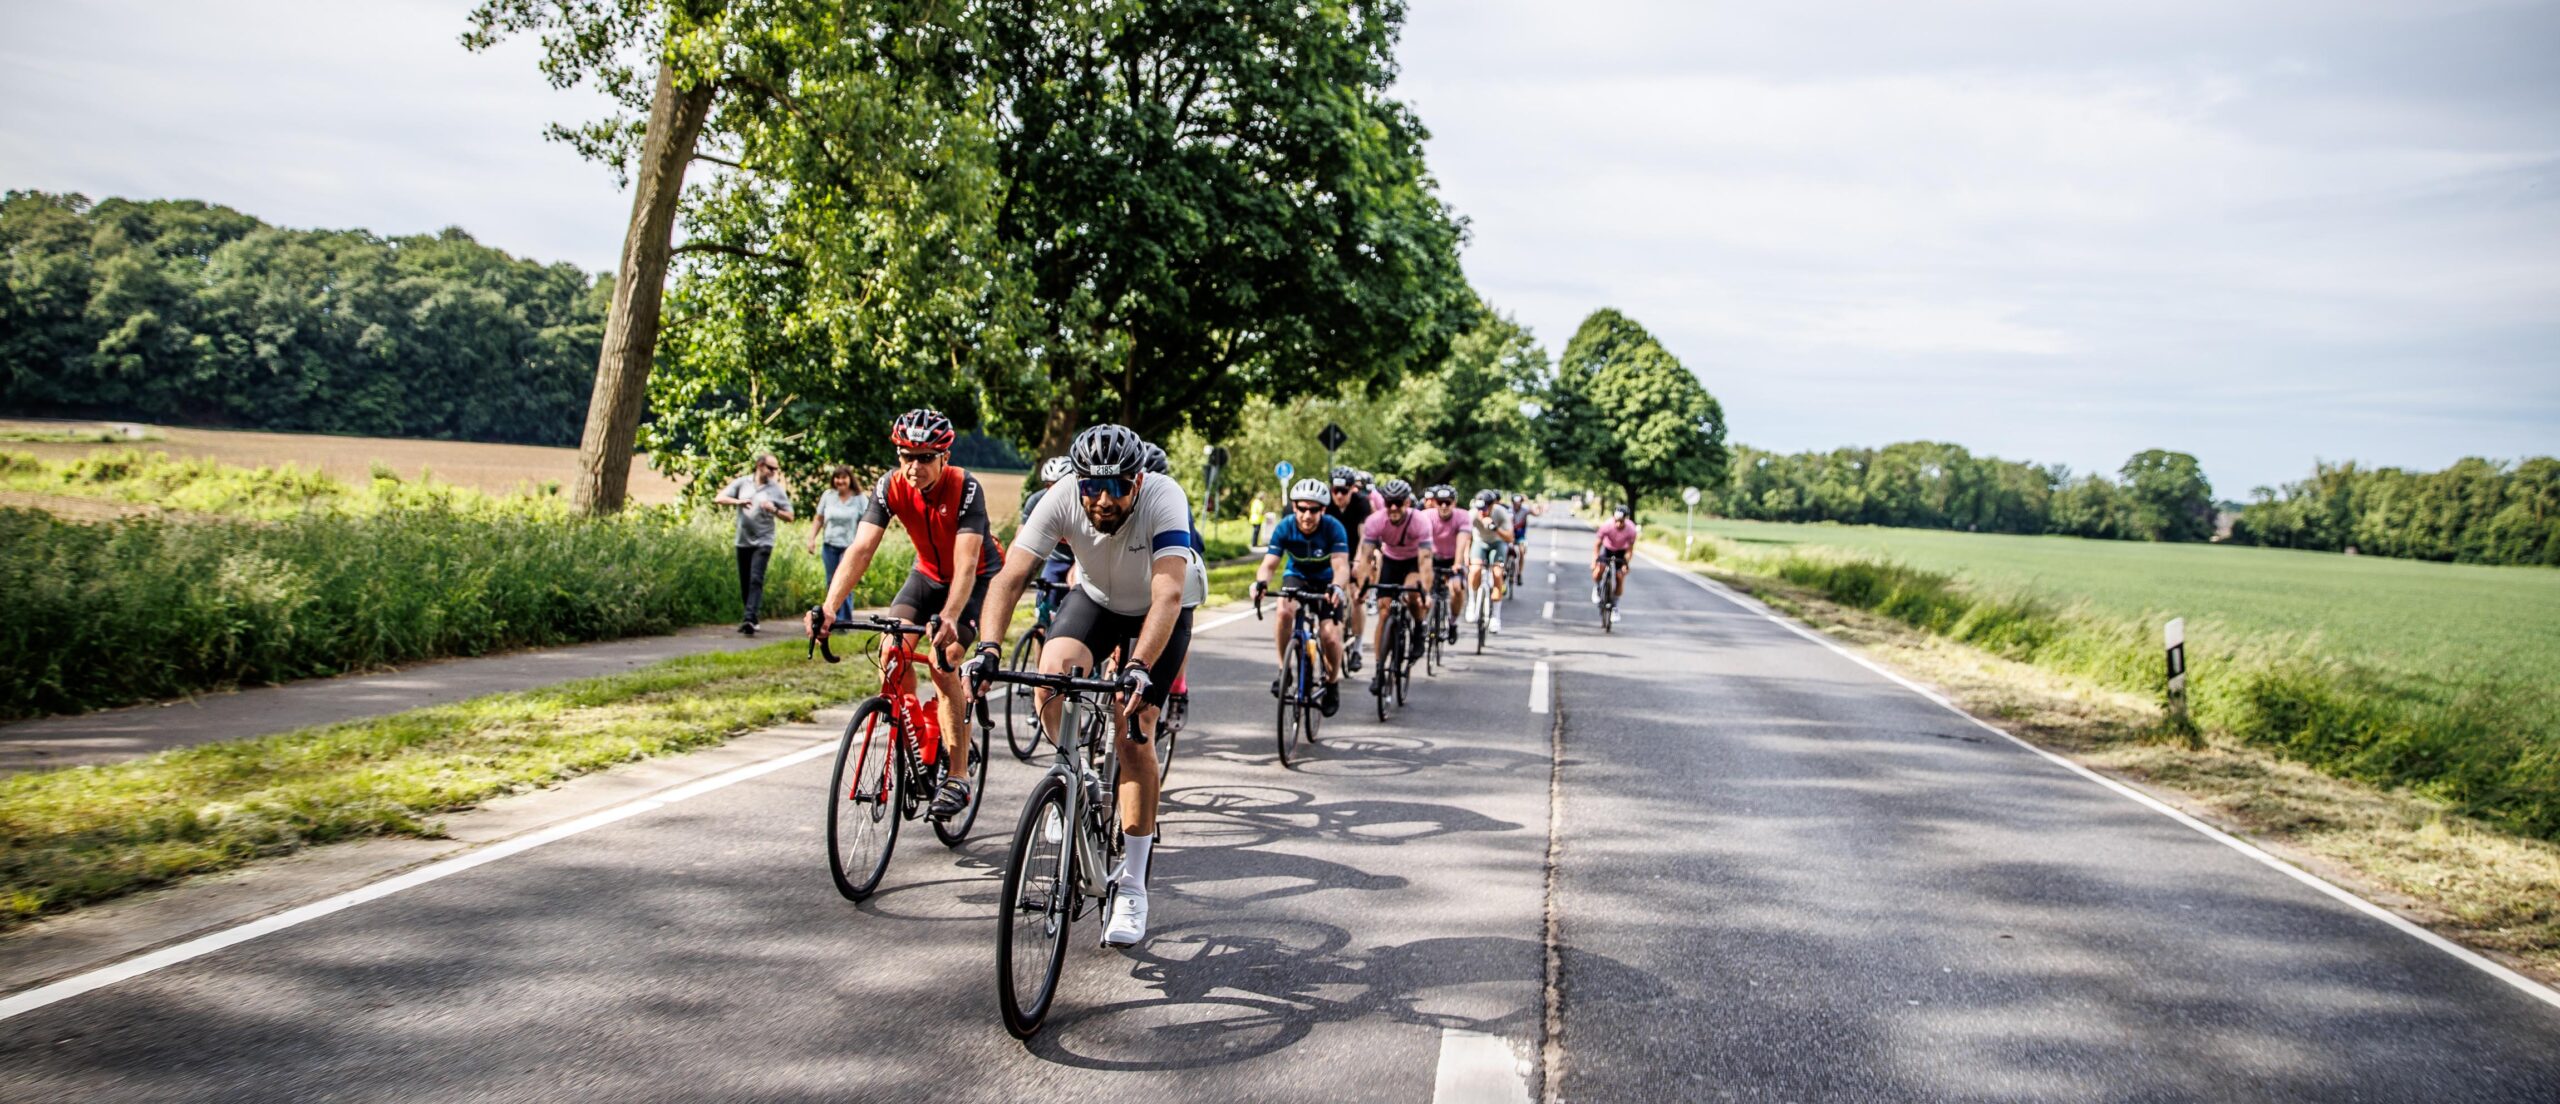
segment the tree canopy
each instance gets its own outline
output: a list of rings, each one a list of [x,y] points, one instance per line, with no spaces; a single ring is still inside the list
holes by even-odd
[[[1708,490],[1724,482],[1728,458],[1722,407],[1691,372],[1639,324],[1614,309],[1602,308],[1587,316],[1564,351],[1549,385],[1542,420],[1549,459],[1559,467],[1617,489],[1625,502],[1638,503],[1690,485]]]

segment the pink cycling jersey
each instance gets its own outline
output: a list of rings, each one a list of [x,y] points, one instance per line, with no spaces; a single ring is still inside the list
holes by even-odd
[[[1598,531],[1599,539],[1603,547],[1615,551],[1625,551],[1631,548],[1637,540],[1640,531],[1638,526],[1624,520],[1614,519],[1609,523],[1601,526]]]
[[[1439,560],[1452,560],[1456,554],[1460,534],[1466,531],[1471,522],[1470,511],[1453,507],[1445,520],[1440,517],[1437,508],[1428,508],[1421,511],[1432,532],[1433,555]]]
[[[1383,508],[1369,516],[1363,524],[1361,535],[1363,542],[1377,542],[1384,557],[1397,560],[1414,560],[1433,551],[1433,526],[1419,516],[1420,510],[1407,509],[1402,524],[1390,522]]]

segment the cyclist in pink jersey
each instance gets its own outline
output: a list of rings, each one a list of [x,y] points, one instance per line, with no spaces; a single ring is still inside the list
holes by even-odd
[[[1640,527],[1634,523],[1626,506],[1615,507],[1613,519],[1598,528],[1591,567],[1595,602],[1598,598],[1598,586],[1604,562],[1614,563],[1618,569],[1615,592],[1609,596],[1612,603],[1622,597],[1626,578],[1631,570],[1631,550],[1640,535]]]
[[[1415,585],[1423,592],[1401,595],[1413,613],[1415,629],[1427,623],[1427,601],[1433,575],[1434,526],[1414,507],[1412,486],[1402,479],[1390,479],[1378,491],[1382,506],[1364,521],[1361,531],[1361,559],[1365,569],[1354,572],[1384,585]],[[1374,652],[1381,656],[1386,655],[1387,595],[1378,597],[1378,618],[1372,641]],[[1407,650],[1408,662],[1420,653],[1418,633]],[[1381,666],[1373,675],[1373,686],[1391,674]]]
[[[1456,489],[1450,484],[1438,484],[1425,491],[1425,506],[1420,512],[1432,530],[1433,576],[1441,585],[1434,593],[1434,601],[1450,603],[1448,608],[1453,611],[1463,604],[1463,573],[1457,570],[1459,557],[1463,556],[1471,536],[1471,513],[1456,507]],[[1443,642],[1454,644],[1457,638],[1456,618],[1452,615]]]

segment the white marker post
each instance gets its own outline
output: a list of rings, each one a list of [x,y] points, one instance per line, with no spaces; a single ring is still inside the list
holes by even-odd
[[[2187,668],[2184,652],[2184,623],[2182,617],[2171,619],[2164,628],[2167,703],[2171,726],[2187,735],[2189,748],[2201,749],[2201,740],[2188,717],[2186,700]]]
[[[1700,501],[1701,493],[1696,487],[1685,488],[1682,495],[1686,508],[1686,519],[1684,523],[1684,557],[1694,543],[1694,507]]]

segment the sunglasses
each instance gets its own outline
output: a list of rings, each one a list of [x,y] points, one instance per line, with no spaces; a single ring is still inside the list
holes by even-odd
[[[940,459],[943,454],[936,452],[909,452],[901,450],[898,454],[899,458],[902,462],[916,464],[930,463]]]
[[[1306,514],[1315,514],[1324,512],[1324,507],[1316,504],[1298,504],[1292,507],[1295,512]]]
[[[1080,478],[1077,483],[1080,496],[1090,498],[1098,496],[1121,497],[1129,494],[1132,488],[1132,481],[1126,478]]]

